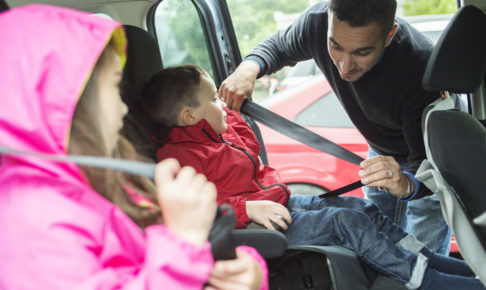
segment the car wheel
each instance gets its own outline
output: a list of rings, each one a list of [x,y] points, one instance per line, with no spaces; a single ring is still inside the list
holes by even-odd
[[[313,184],[303,183],[290,183],[292,184],[287,184],[287,185],[291,192],[291,195],[296,196],[304,196],[319,195],[323,193],[328,192],[328,190],[322,187]]]

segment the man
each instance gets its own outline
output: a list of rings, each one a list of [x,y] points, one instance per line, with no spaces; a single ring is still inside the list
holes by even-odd
[[[239,109],[244,99],[251,96],[256,78],[274,72],[287,65],[293,65],[299,61],[313,58],[330,83],[345,109],[356,127],[366,139],[370,146],[368,159],[362,162],[359,174],[366,197],[374,201],[382,211],[404,229],[413,234],[431,249],[443,254],[449,253],[450,232],[442,216],[438,199],[422,184],[415,179],[414,175],[425,155],[421,126],[421,115],[424,107],[439,97],[439,93],[426,92],[420,86],[425,67],[433,46],[428,39],[400,18],[395,20],[396,0],[332,0],[328,2],[320,2],[307,9],[290,27],[271,36],[255,47],[235,71],[222,84],[218,94],[230,108]]]

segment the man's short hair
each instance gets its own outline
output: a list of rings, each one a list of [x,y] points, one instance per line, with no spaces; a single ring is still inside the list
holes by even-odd
[[[351,26],[356,27],[365,26],[373,22],[376,22],[383,27],[383,32],[384,38],[389,33],[394,23],[397,4],[396,0],[330,0],[329,5],[329,10],[335,14],[338,20],[348,22]]]

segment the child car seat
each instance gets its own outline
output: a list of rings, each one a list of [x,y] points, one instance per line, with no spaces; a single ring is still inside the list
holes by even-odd
[[[424,137],[427,158],[418,170],[416,177],[439,196],[443,213],[446,221],[452,230],[463,258],[486,286],[486,129],[480,121],[470,114],[456,109],[452,97],[442,100],[438,100],[423,111]],[[427,65],[423,80],[424,89],[434,91],[448,91],[452,93],[474,93],[484,101],[485,96],[486,48],[486,15],[475,6],[465,6],[459,9],[439,39]]]

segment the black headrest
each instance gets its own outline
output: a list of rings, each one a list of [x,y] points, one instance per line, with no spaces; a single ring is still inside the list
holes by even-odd
[[[475,218],[481,214],[486,210],[486,196],[485,192],[486,186],[486,128],[476,119],[471,115],[461,111],[453,110],[439,111],[431,112],[428,121],[428,138],[433,160],[448,184],[452,186],[468,210],[471,218]],[[486,238],[486,228],[483,236]]]
[[[146,31],[138,27],[129,25],[124,25],[128,41],[127,52],[127,62],[124,71],[121,94],[123,101],[127,104],[129,111],[124,120],[124,126],[121,132],[135,147],[139,153],[155,162],[156,162],[156,153],[157,147],[151,139],[150,125],[139,105],[139,101],[141,100],[143,87],[148,80],[157,72],[163,68],[161,57],[156,40]]]
[[[440,91],[444,90],[456,93],[466,93],[475,91],[484,79],[486,68],[486,16],[480,9],[469,5],[459,9],[443,32],[436,45],[429,59],[424,75],[422,84],[425,89],[431,91]]]
[[[146,31],[138,27],[129,25],[124,26],[126,33],[128,42],[127,53],[127,61],[124,73],[124,85],[125,85],[123,97],[129,108],[133,107],[140,97],[142,88],[152,75],[161,70],[163,66],[159,49],[156,40]]]
[[[7,3],[3,0],[0,0],[0,12],[2,12],[9,9],[9,7]]]

